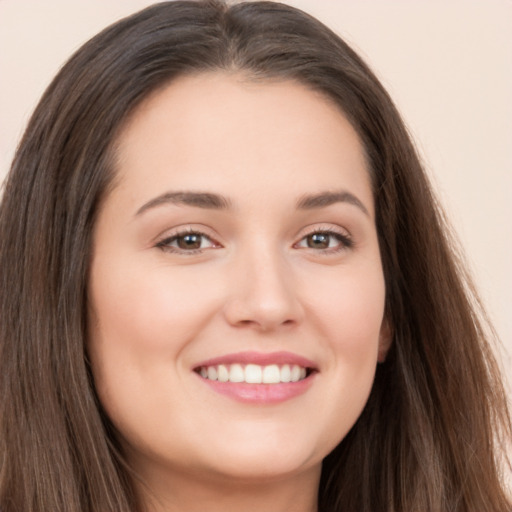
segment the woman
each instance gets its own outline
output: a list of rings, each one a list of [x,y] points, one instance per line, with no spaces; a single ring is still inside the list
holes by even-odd
[[[52,82],[31,119],[9,175],[0,212],[1,326],[1,458],[0,500],[2,511],[236,510],[356,511],[502,511],[511,508],[501,478],[500,454],[511,433],[506,401],[474,293],[451,245],[443,219],[402,122],[386,92],[359,57],[321,23],[290,7],[266,2],[228,6],[212,1],[159,3],[108,28],[80,49]]]

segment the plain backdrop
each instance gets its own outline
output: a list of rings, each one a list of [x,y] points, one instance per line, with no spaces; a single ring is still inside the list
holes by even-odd
[[[288,2],[313,14],[341,35],[366,59],[393,97],[411,132],[444,205],[466,251],[468,263],[505,347],[499,354],[507,374],[512,372],[512,138],[512,0],[292,0]],[[102,28],[118,19],[152,3],[147,0],[0,0],[0,180],[5,176],[17,143],[31,112],[47,84],[71,53]]]

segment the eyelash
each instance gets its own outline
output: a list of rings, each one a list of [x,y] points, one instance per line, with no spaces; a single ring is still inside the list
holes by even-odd
[[[197,230],[189,228],[190,229],[185,229],[165,238],[157,243],[156,246],[162,250],[168,252],[186,255],[192,255],[201,253],[205,250],[204,248],[190,249],[185,249],[177,247],[173,247],[171,244],[178,241],[181,238],[194,235],[210,241],[212,243],[212,247],[219,247],[221,246],[208,235]]]
[[[156,247],[163,251],[188,256],[202,253],[209,248],[215,248],[222,247],[212,237],[200,231],[189,228],[182,230],[157,242]],[[350,235],[336,231],[331,228],[322,229],[318,228],[304,235],[298,242],[293,245],[294,248],[298,248],[311,249],[316,252],[324,254],[335,254],[353,247],[354,243]],[[302,242],[307,241],[308,237],[312,237],[316,235],[325,235],[328,237],[336,239],[339,245],[336,247],[319,248],[307,247],[298,247]],[[199,237],[203,240],[207,240],[212,244],[211,247],[205,248],[184,249],[184,248],[175,247],[171,244],[176,243],[182,238],[186,237],[191,235]]]
[[[335,230],[331,228],[322,228],[320,227],[304,235],[294,246],[295,247],[310,237],[317,235],[325,235],[328,237],[333,238],[337,241],[339,245],[335,247],[320,248],[304,247],[324,254],[335,254],[354,247],[354,241],[348,233]]]

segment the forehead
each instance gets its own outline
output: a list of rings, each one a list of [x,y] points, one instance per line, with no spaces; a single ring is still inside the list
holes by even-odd
[[[302,193],[301,188],[317,188],[311,192],[343,187],[346,180],[372,204],[370,182],[363,148],[357,134],[337,105],[327,97],[294,81],[255,81],[239,74],[213,72],[179,78],[150,96],[135,110],[122,130],[118,141],[117,161],[118,181],[137,190],[146,189],[148,194],[162,193],[161,187],[192,189],[212,188],[227,195],[247,192],[266,182],[283,191]]]

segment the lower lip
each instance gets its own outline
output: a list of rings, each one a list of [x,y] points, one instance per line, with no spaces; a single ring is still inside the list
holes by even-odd
[[[291,383],[267,384],[258,384],[238,383],[222,382],[206,379],[198,375],[198,377],[214,391],[218,393],[229,397],[240,402],[256,404],[273,404],[283,402],[289,400],[305,393],[312,384],[315,374],[313,374],[300,381]]]

